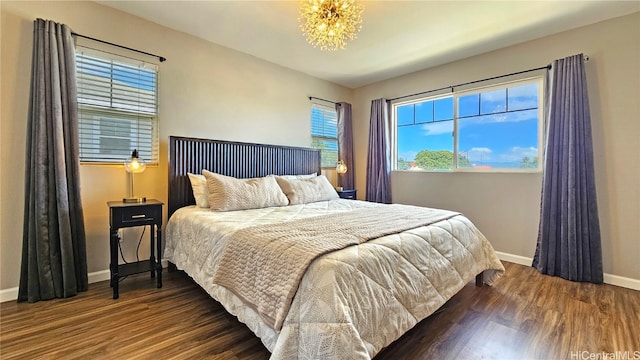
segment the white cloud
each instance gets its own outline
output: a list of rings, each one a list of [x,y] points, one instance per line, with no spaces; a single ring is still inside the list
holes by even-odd
[[[466,126],[473,125],[493,123],[514,122],[518,122],[532,120],[537,120],[537,110],[529,110],[527,111],[520,111],[509,113],[486,115],[461,119],[459,125],[461,128]]]
[[[500,161],[521,161],[524,157],[528,157],[531,159],[538,156],[538,149],[534,147],[513,147],[507,152],[499,155]]]
[[[537,97],[538,97],[537,84],[529,84],[529,85],[510,87],[508,91],[509,108],[515,109],[534,108],[538,106]],[[501,104],[500,107],[504,110],[503,106],[507,98],[506,93],[504,89],[484,92],[481,93],[482,102],[487,106],[493,103]]]
[[[493,151],[489,148],[485,147],[474,147],[470,149],[459,152],[463,155],[466,155],[468,159],[472,162],[483,161],[489,161],[492,159],[492,155]]]
[[[440,122],[429,123],[422,125],[422,129],[425,131],[425,135],[434,135],[447,134],[447,133],[451,134],[453,131],[453,121],[444,121]]]
[[[491,153],[492,151],[492,150],[486,147],[475,147],[469,150],[470,152],[487,153]]]

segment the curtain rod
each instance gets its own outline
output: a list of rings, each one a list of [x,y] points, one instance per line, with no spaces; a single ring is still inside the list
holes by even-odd
[[[309,100],[315,99],[323,101],[334,104],[338,104],[336,102],[320,98],[311,96],[308,96]]]
[[[419,95],[422,95],[443,90],[450,89],[453,91],[453,88],[472,84],[480,82],[492,80],[505,77],[516,75],[529,72],[545,69],[552,69],[550,64],[546,66],[530,69],[502,75],[492,77],[468,82],[449,86],[437,89],[421,92],[409,95],[402,96],[390,99],[387,101],[392,101]]]
[[[71,35],[87,39],[106,44],[117,47],[136,52],[158,58],[160,62],[163,62],[167,60],[166,58],[161,56],[128,47],[121,45],[109,42],[91,37],[72,32]]]

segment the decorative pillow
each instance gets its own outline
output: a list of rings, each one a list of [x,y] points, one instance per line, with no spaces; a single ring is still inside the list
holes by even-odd
[[[339,197],[337,193],[326,177],[323,174],[312,178],[304,179],[288,179],[284,177],[277,176],[276,179],[278,184],[289,200],[289,204],[292,205],[303,204],[329,200],[338,199]]]
[[[209,206],[212,210],[223,211],[239,210],[270,207],[285,206],[288,204],[287,198],[283,193],[277,183],[273,175],[261,178],[241,179],[222,175],[203,170],[203,173],[207,181]]]
[[[310,174],[296,175],[278,175],[281,177],[287,179],[308,179],[313,178],[317,176],[317,173],[313,172],[315,173]]]
[[[192,188],[194,197],[196,202],[196,206],[204,208],[209,208],[208,195],[208,189],[206,179],[203,175],[188,173],[188,175]]]

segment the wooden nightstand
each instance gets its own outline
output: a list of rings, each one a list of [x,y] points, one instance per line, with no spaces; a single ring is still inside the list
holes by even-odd
[[[162,213],[163,203],[154,199],[150,199],[145,202],[137,203],[125,203],[121,201],[111,201],[107,203],[110,211],[110,284],[113,289],[113,300],[119,297],[118,287],[120,279],[129,275],[151,271],[152,278],[157,276],[157,288],[162,288],[161,241]],[[146,226],[150,225],[150,255],[149,260],[137,261],[124,264],[119,264],[118,257],[118,246],[119,241],[118,230],[127,227]]]
[[[340,198],[347,199],[356,199],[356,196],[357,190],[337,190],[337,192]]]

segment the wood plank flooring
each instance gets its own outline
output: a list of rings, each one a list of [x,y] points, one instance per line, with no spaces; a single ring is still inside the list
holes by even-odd
[[[602,353],[626,352],[629,359],[640,358],[640,292],[608,285],[582,284],[542,275],[530,267],[505,263],[507,273],[491,287],[476,288],[472,282],[434,314],[423,321],[379,354],[376,359],[577,359],[606,358]],[[154,281],[144,274],[125,279],[120,285],[120,299],[113,301],[108,281],[90,285],[90,290],[73,298],[48,301],[31,304],[11,302],[0,303],[0,359],[267,359],[270,354],[253,334],[181,272],[165,273],[163,289],[156,289]]]

